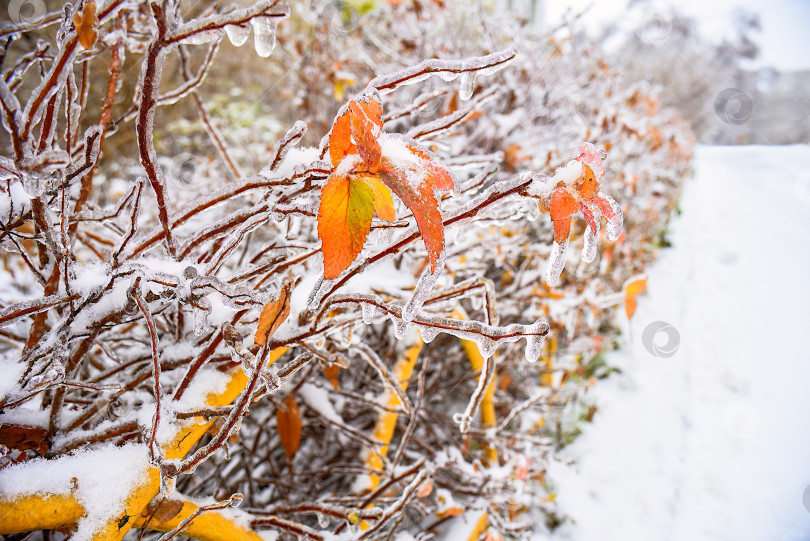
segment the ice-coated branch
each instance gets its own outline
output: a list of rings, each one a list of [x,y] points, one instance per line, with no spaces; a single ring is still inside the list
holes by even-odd
[[[387,508],[386,508],[378,521],[362,533],[357,539],[360,540],[369,538],[399,514],[405,506],[418,491],[421,486],[430,479],[432,472],[428,467],[421,470],[403,491],[399,499]]]
[[[428,315],[423,313],[414,317],[411,323],[419,329],[425,341],[429,342],[439,333],[449,334],[466,340],[475,341],[484,357],[491,357],[498,344],[513,342],[525,337],[526,343],[526,358],[531,361],[536,360],[539,356],[543,341],[550,328],[547,323],[539,322],[530,325],[512,324],[501,327],[487,324],[474,320],[468,321]],[[389,317],[396,326],[407,325],[402,319],[402,306],[387,302],[375,295],[352,295],[336,295],[322,306],[315,319],[316,324],[332,307],[343,304],[367,305]],[[307,333],[311,335],[323,331],[317,329]],[[275,347],[285,344],[280,342]]]
[[[158,541],[169,541],[185,530],[194,519],[207,512],[216,510],[220,510],[239,506],[244,498],[244,495],[240,493],[233,493],[228,499],[212,504],[200,506],[196,509],[187,517],[179,523],[177,527],[160,537]]]
[[[164,61],[167,53],[166,40],[169,29],[169,4],[164,0],[162,8],[156,3],[150,4],[157,27],[157,34],[148,46],[140,77],[140,100],[136,130],[140,161],[145,171],[157,199],[158,215],[163,231],[167,248],[170,255],[175,256],[176,248],[168,215],[168,204],[164,171],[158,163],[153,138],[155,112],[159,97],[159,90]]]
[[[427,59],[414,66],[403,69],[393,73],[376,77],[368,83],[367,88],[375,88],[383,93],[391,92],[401,85],[412,84],[422,81],[432,75],[436,75],[446,80],[452,80],[462,74],[480,72],[486,75],[492,74],[505,67],[517,54],[517,49],[510,48],[505,50],[481,57],[464,60]]]
[[[168,45],[184,41],[193,41],[199,38],[210,41],[212,35],[214,40],[229,26],[239,26],[249,23],[254,19],[258,17],[281,19],[289,17],[289,6],[286,0],[262,0],[250,7],[233,11],[223,14],[215,14],[205,17],[195,19],[181,25],[170,35],[166,39],[166,44]]]
[[[495,375],[495,362],[493,357],[489,356],[484,359],[484,366],[480,373],[478,383],[463,414],[456,420],[459,424],[459,429],[461,433],[466,433],[469,429],[470,424],[477,413],[487,389],[493,380]]]
[[[5,326],[23,317],[41,312],[60,305],[68,303],[79,298],[79,295],[74,293],[70,295],[54,295],[28,300],[0,309],[0,327]]]
[[[150,338],[152,358],[153,392],[155,399],[155,412],[153,419],[152,430],[149,439],[149,444],[150,461],[155,464],[159,463],[162,457],[161,456],[160,448],[156,440],[161,413],[160,357],[157,332],[153,318],[148,306],[137,292],[133,292],[132,297],[146,320]]]

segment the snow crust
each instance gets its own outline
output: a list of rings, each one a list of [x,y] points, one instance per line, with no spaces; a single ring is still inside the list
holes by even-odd
[[[54,459],[36,458],[0,469],[0,493],[9,498],[38,494],[73,495],[87,512],[79,522],[77,532],[70,538],[76,541],[90,540],[93,534],[124,511],[127,497],[144,478],[149,464],[146,445],[130,444],[119,447],[108,444]]]

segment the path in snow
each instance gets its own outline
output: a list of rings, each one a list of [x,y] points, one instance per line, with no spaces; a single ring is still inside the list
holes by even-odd
[[[802,500],[810,481],[810,146],[762,147],[698,147],[696,154],[696,177],[687,181],[681,204],[683,214],[672,222],[671,247],[648,272],[648,295],[641,298],[623,350],[610,355],[607,361],[625,371],[595,386],[599,413],[562,458],[576,460],[573,466],[556,465],[551,469],[561,510],[576,521],[559,529],[553,538],[580,541],[644,540],[657,541],[780,541],[810,539],[810,489]],[[669,359],[651,355],[642,344],[643,329],[656,320],[670,323],[680,334],[679,350]]]

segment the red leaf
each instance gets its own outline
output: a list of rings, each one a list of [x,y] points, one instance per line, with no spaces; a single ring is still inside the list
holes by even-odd
[[[436,266],[444,248],[443,220],[434,191],[452,189],[454,185],[452,173],[427,150],[419,148],[415,142],[400,135],[383,134],[382,182],[390,187],[413,213],[428,253],[432,271],[436,271]]]

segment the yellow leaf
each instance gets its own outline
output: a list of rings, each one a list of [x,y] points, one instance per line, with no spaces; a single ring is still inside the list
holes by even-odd
[[[369,232],[374,208],[373,202],[374,198],[372,189],[362,180],[333,175],[322,189],[318,220],[318,235],[322,242],[322,249],[324,256],[324,278],[335,279],[346,269],[361,251]]]

